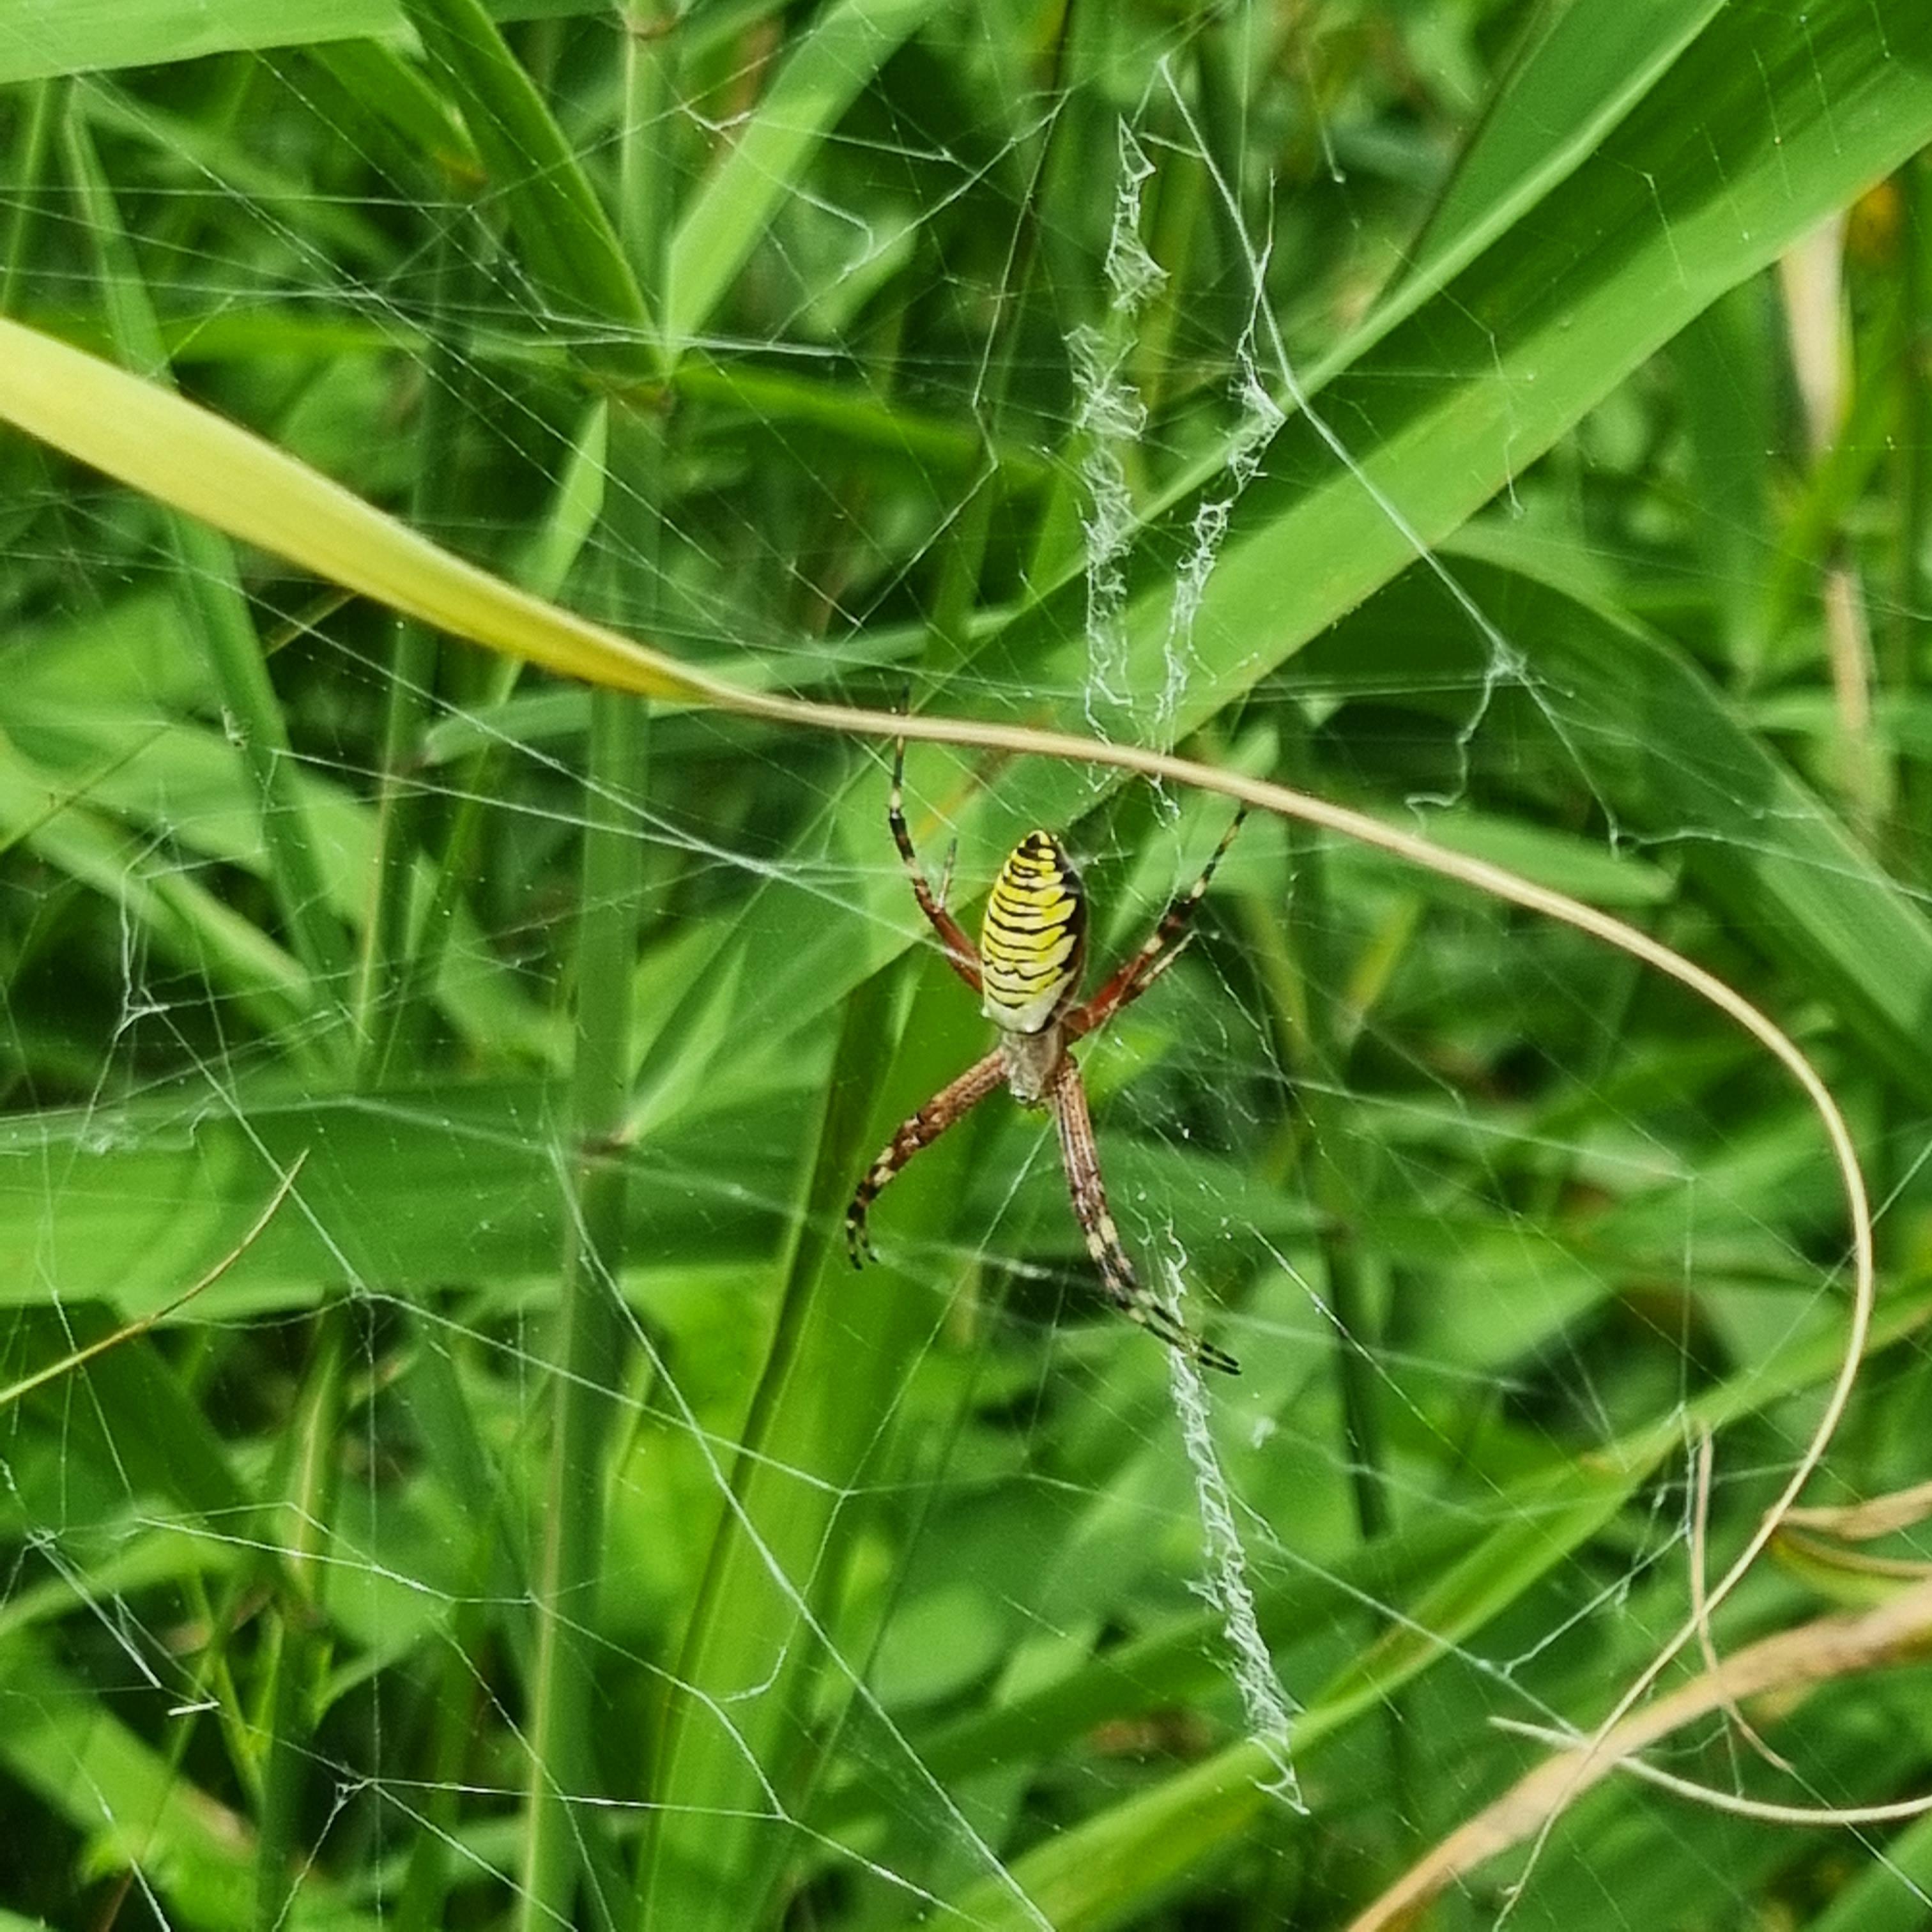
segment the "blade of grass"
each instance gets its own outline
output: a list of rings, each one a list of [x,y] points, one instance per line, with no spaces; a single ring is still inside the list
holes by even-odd
[[[0,313],[15,312],[16,290],[40,209],[49,152],[56,124],[64,117],[62,89],[50,80],[32,85],[23,112],[20,116],[10,169],[13,203],[3,250],[0,250]]]
[[[1771,531],[1772,456],[1776,444],[1773,363],[1768,343],[1773,316],[1762,286],[1749,281],[1729,292],[1683,332],[1671,346],[1670,359],[1678,374],[1697,488],[1691,508],[1727,655],[1744,684],[1756,678],[1763,660],[1767,635],[1766,580],[1775,543]]]
[[[1696,1400],[1687,1417],[1671,1414],[1626,1439],[1592,1464],[1555,1472],[1551,1508],[1508,1521],[1436,1582],[1394,1628],[1350,1664],[1298,1717],[1291,1741],[1299,1765],[1490,1621],[1528,1585],[1600,1527],[1665,1457],[1682,1449],[1686,1421],[1716,1426],[1831,1375],[1835,1362],[1832,1336],[1810,1336]],[[1054,1837],[1014,1862],[1010,1876],[1058,1932],[1092,1932],[1123,1924],[1177,1874],[1246,1829],[1268,1804],[1278,1774],[1268,1745],[1244,1741]],[[1015,1904],[1009,1887],[983,1883],[952,1901],[963,1917],[1000,1931],[1036,1922]],[[1876,1346],[1914,1334],[1932,1315],[1932,1292],[1924,1288],[1888,1310]]]
[[[587,1880],[598,1923],[628,1922],[610,1859],[586,1811],[571,1801],[596,1790],[597,1768],[589,1745],[592,1664],[586,1637],[596,1630],[612,1399],[625,1360],[619,1291],[626,1256],[627,1167],[609,1156],[625,1135],[632,1063],[633,985],[640,924],[644,844],[636,825],[648,741],[644,706],[628,694],[601,690],[592,696],[584,808],[585,830],[575,974],[576,1055],[571,1114],[574,1142],[572,1235],[566,1255],[544,1544],[537,1599],[537,1636],[520,1924],[536,1932],[571,1916],[579,1882]],[[638,20],[628,38],[619,245],[641,311],[646,289],[662,298],[671,184],[671,46]],[[659,421],[619,406],[611,423],[603,502],[608,604],[621,612],[631,571],[641,576],[640,608],[648,624],[657,611],[667,450]]]
[[[98,892],[147,934],[170,959],[206,974],[258,1024],[270,1033],[297,1030],[311,1012],[309,984],[297,961],[204,886],[165,865],[94,815],[66,802],[70,788],[50,778],[0,740],[0,848],[19,840],[55,869]]]
[[[183,1919],[221,1932],[256,1932],[260,1924],[252,1889],[254,1841],[244,1820],[192,1780],[118,1717],[36,1636],[19,1633],[0,1644],[0,1694],[5,1695],[9,1719],[0,1729],[0,1758],[10,1777],[98,1847],[94,1855],[109,1870],[135,1868]],[[379,1918],[352,1910],[325,1874],[311,1874],[310,1906],[349,1932],[377,1932]]]
[[[307,1156],[305,1150],[290,1166],[258,1220],[237,1244],[186,1289],[156,1309],[84,1346],[70,1351],[52,1364],[0,1389],[0,1410],[62,1376],[166,1321],[217,1281],[237,1262],[264,1231],[292,1189]]]
[[[1902,169],[1894,180],[1904,215],[1898,243],[1901,350],[1898,364],[1898,436],[1894,458],[1897,511],[1892,587],[1892,613],[1882,649],[1886,689],[1895,698],[1906,700],[1924,684],[1916,655],[1916,614],[1927,608],[1927,535],[1932,525],[1932,464],[1926,453],[1932,437],[1932,171],[1922,154]],[[1924,833],[1932,785],[1922,764],[1902,760],[1894,844],[1902,849],[1910,874],[1924,881],[1928,857]]]
[[[818,1639],[811,1605],[824,1607],[826,1545],[866,1423],[854,1440],[852,1426],[864,1406],[855,1391],[883,1379],[871,1360],[855,1362],[849,1318],[832,1312],[845,1285],[830,1270],[843,1262],[831,1235],[870,1132],[873,1093],[886,1060],[894,1004],[887,982],[868,980],[847,1004],[794,1239],[784,1263],[776,1322],[733,1467],[717,1473],[729,1488],[656,1729],[650,1787],[653,1810],[638,1872],[642,1920],[705,1929],[758,1923],[754,1904],[776,1868],[788,1765],[800,1749],[808,1652]]]
[[[698,338],[784,199],[796,190],[810,157],[886,58],[935,10],[935,0],[835,0],[800,34],[758,109],[731,136],[678,222],[669,260],[664,334],[674,357]]]
[[[214,55],[306,45],[316,41],[398,35],[405,29],[406,16],[398,0],[64,0],[58,8],[28,15],[22,11],[0,15],[0,85],[50,76],[196,60]],[[573,14],[583,10],[583,0],[490,0],[490,15],[502,21]]]
[[[262,1772],[261,1815],[255,1856],[256,1918],[263,1928],[283,1924],[314,1859],[314,1845],[297,1849],[307,1790],[319,1768],[313,1746],[328,1653],[326,1597],[339,1481],[345,1364],[351,1313],[338,1302],[317,1314],[296,1413],[286,1440],[287,1471],[280,1489],[283,1500],[274,1520],[284,1558],[273,1572],[274,1590],[259,1661],[254,1738]]]
[[[600,692],[593,706],[584,796],[585,827],[575,973],[576,1055],[570,1107],[569,1219],[554,1351],[553,1421],[536,1601],[536,1646],[525,1741],[529,1755],[526,1838],[518,1898],[519,1924],[538,1932],[570,1918],[592,1826],[581,1802],[598,1791],[589,1723],[611,1405],[623,1360],[620,1309],[628,1172],[617,1154],[628,1094],[632,980],[637,948],[640,848],[629,813],[638,781],[644,734],[637,700],[623,694]]]
[[[506,733],[494,727],[509,704],[523,666],[513,658],[497,665],[490,685],[478,701],[427,727],[422,753],[425,766],[448,759],[449,727],[460,719],[485,721],[484,729],[474,735],[452,786],[458,800],[432,866],[432,877],[398,984],[379,1065],[405,1052],[405,1036],[421,1018],[427,992],[438,984],[448,958],[460,944],[459,908],[470,879],[492,800],[496,797],[510,748]],[[550,510],[531,541],[523,566],[523,579],[542,596],[554,596],[562,588],[601,518],[605,493],[608,404],[600,400],[587,412],[552,500]],[[588,734],[589,693],[572,692],[581,702],[560,735],[575,739]]]
[[[1439,292],[1331,374],[1268,445],[1264,473],[1241,496],[1189,632],[1196,671],[1166,733],[1182,739],[1333,619],[1420,557],[1547,448],[1578,416],[1713,301],[1932,137],[1932,14],[1912,6],[1833,0],[1798,17],[1762,0],[1722,8],[1560,188],[1486,248]],[[1151,520],[1132,554],[1124,614],[1126,689],[1161,692],[1174,633],[1177,574],[1202,500],[1225,488],[1225,454]],[[981,647],[962,674],[972,688],[1084,690],[1084,584],[1075,577]],[[1461,614],[1499,657],[1508,647],[1472,603]],[[1264,380],[1285,385],[1283,360],[1270,349],[1263,357]]]
[[[420,836],[419,784],[425,731],[436,677],[439,642],[434,631],[407,617],[393,621],[376,803],[376,830],[371,898],[356,982],[352,1019],[364,1069],[379,1079],[390,1047],[408,1020],[400,1006],[412,946],[409,916]],[[454,330],[471,298],[470,249],[475,239],[468,222],[460,213],[440,228],[428,328],[433,349],[424,372],[424,402],[417,438],[417,470],[411,498],[412,520],[440,535],[449,528],[460,502],[460,391],[464,364]]]
[[[489,172],[495,201],[504,208],[532,272],[555,300],[621,333],[603,352],[620,366],[638,370],[647,366],[653,326],[641,291],[592,182],[534,83],[516,59],[480,0],[401,0],[433,68],[452,95]]]
[[[390,46],[380,41],[346,39],[304,46],[306,56],[333,80],[352,111],[382,117],[406,146],[428,160],[434,178],[472,194],[484,179],[483,165],[465,127],[416,68]]]
[[[1594,154],[1608,134],[1643,100],[1718,12],[1723,0],[1634,0],[1612,10],[1565,10],[1545,16],[1466,148],[1414,254],[1418,266],[1403,278],[1406,298],[1441,285],[1446,266],[1463,261],[1518,220]]]
[[[1703,891],[1729,911],[1745,937],[1798,970],[1860,1030],[1874,1054],[1922,1094],[1932,1094],[1932,1052],[1922,1021],[1932,998],[1932,925],[1830,812],[1750,731],[1694,663],[1598,596],[1558,549],[1527,542],[1504,526],[1485,524],[1464,531],[1449,550],[1460,580],[1506,627],[1527,668],[1522,689],[1498,694],[1528,730],[1544,732],[1580,770],[1614,820],[1678,845]],[[1371,601],[1310,656],[1310,676],[1330,692],[1385,690],[1388,678],[1462,670],[1480,680],[1486,659],[1438,586],[1413,574]]]
[[[343,934],[328,911],[322,872],[295,784],[295,766],[285,725],[228,543],[200,522],[166,518],[182,598],[196,618],[214,678],[257,795],[260,836],[272,860],[269,882],[292,949],[310,976],[310,997],[322,1011],[338,1010],[346,990],[350,956]],[[160,383],[170,382],[169,368],[140,271],[83,120],[70,112],[62,127],[65,154],[97,254],[97,272],[122,356]]]
[[[912,1028],[893,1061],[896,1001],[890,973],[866,982],[846,1005],[794,1245],[784,1262],[780,1308],[704,1575],[668,1694],[650,1786],[653,1823],[640,1874],[644,1920],[712,1932],[770,1922],[772,1886],[793,1852],[819,1727],[858,1690],[856,1667],[836,1620],[846,1558],[863,1518],[854,1490],[887,1482],[888,1425],[904,1375],[934,1328],[934,1312],[890,1265],[852,1272],[839,1229],[854,1177],[906,1108],[956,1071],[965,1054],[960,1028]],[[943,1225],[950,1171],[942,1150],[902,1179],[913,1214],[922,1202]],[[941,1788],[901,1746],[897,1764],[933,1803],[942,1802]],[[929,958],[920,992],[944,999],[950,970]]]
[[[312,1306],[317,1280],[347,1278],[373,1294],[432,1290],[448,1283],[452,1255],[463,1254],[466,1282],[505,1290],[554,1274],[568,1226],[544,1124],[562,1111],[558,1088],[536,1078],[430,1081],[377,1101],[352,1094],[244,1093],[219,1115],[208,1112],[205,1081],[192,1074],[174,1092],[124,1106],[50,1110],[0,1122],[0,1306],[32,1307],[46,1301],[47,1256],[58,1256],[64,1302],[108,1301],[131,1316],[159,1304],[236,1245],[254,1217],[265,1186],[306,1148],[303,1215],[280,1219],[235,1263],[206,1305],[223,1318]],[[623,1148],[641,1200],[628,1230],[635,1265],[662,1267],[699,1251],[728,1267],[752,1265],[770,1252],[809,1089],[802,1084],[726,1105],[703,1122],[670,1123],[646,1144]],[[62,1186],[50,1197],[43,1162],[58,1162]]]

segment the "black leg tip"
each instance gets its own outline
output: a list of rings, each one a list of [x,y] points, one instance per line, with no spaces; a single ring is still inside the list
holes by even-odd
[[[848,1217],[846,1225],[847,1244],[851,1264],[855,1270],[862,1270],[868,1260],[877,1260],[877,1256],[863,1222],[855,1217]]]

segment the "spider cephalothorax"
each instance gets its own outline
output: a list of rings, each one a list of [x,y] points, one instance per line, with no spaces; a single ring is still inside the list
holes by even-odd
[[[1080,880],[1058,839],[1043,830],[1029,832],[1010,854],[992,886],[977,947],[944,904],[944,883],[935,895],[920,866],[903,813],[903,741],[897,748],[889,808],[890,828],[919,903],[958,975],[982,997],[983,1012],[1000,1028],[1000,1044],[904,1122],[861,1180],[847,1212],[848,1235],[855,1266],[868,1251],[866,1220],[872,1201],[908,1160],[1003,1084],[1022,1105],[1054,1114],[1074,1208],[1108,1297],[1122,1312],[1195,1360],[1233,1373],[1238,1366],[1232,1358],[1197,1337],[1139,1282],[1108,1208],[1084,1090],[1070,1046],[1147,990],[1183,950],[1192,916],[1244,814],[1238,814],[1194,886],[1172,902],[1149,940],[1084,1004],[1077,1000],[1085,956],[1088,909]]]

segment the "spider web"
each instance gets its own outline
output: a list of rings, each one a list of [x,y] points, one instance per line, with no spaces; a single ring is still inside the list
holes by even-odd
[[[844,1270],[839,1215],[896,1120],[986,1048],[905,891],[884,815],[888,752],[670,708],[614,777],[580,692],[476,661],[399,650],[387,620],[244,559],[244,584],[288,724],[266,841],[249,726],[209,668],[224,566],[145,506],[14,441],[1,674],[4,1374],[24,1376],[219,1278],[154,1333],[133,1337],[0,1411],[0,1907],[59,1924],[1340,1925],[1503,1790],[1539,1749],[1491,1720],[1586,1732],[1684,1616],[1702,1430],[1720,1426],[1708,1567],[1738,1547],[1798,1460],[1842,1345],[1842,1219],[1815,1120],[1710,1012],[1577,934],[1258,817],[1157,991],[1082,1048],[1113,1213],[1148,1280],[1244,1372],[1205,1383],[1104,1309],[1048,1128],[996,1096],[882,1198],[879,1266]],[[1877,225],[1744,280],[1544,454],[1514,350],[1440,264],[1469,231],[1456,162],[1549,29],[1515,9],[1370,8],[1190,21],[925,16],[850,92],[710,319],[639,464],[633,422],[581,378],[598,347],[506,242],[502,184],[427,193],[392,112],[357,98],[368,70],[311,48],[14,90],[8,312],[107,347],[130,259],[193,391],[457,548],[744,682],[1028,719],[1269,774],[1623,910],[1779,1012],[1858,1112],[1890,1240],[1884,1343],[1828,1469],[1834,1496],[1922,1477],[1917,1259],[1926,1080],[1897,1014],[1924,942],[1911,834],[1922,702],[1887,641],[1924,619],[1922,557],[1888,560],[1886,475],[1866,451],[1892,393],[1806,358],[1807,300],[1876,332],[1906,243]],[[1912,1828],[1816,1840],[1614,1782],[1532,1855],[1479,1868],[1445,1924],[1916,1923],[1928,1841]],[[1094,909],[1095,979],[1198,872],[1226,806],[1055,766],[914,747],[908,808],[970,924],[1002,851],[1035,822],[1062,830]],[[562,1261],[604,1250],[573,1144],[587,833],[633,836],[639,926],[625,1071],[622,1268],[590,1267],[608,1348],[562,1374]],[[1706,1785],[1815,1804],[1879,1802],[1928,1781],[1908,1677],[1855,1680],[1765,1719],[1789,1775],[1720,1712],[1659,1760]],[[1480,410],[1523,425],[1495,501],[1453,542],[1385,431],[1435,331]],[[1269,610],[1264,534],[1297,489],[1353,495],[1397,560],[1294,650],[1237,633]],[[754,139],[794,24],[754,7],[700,16],[685,82],[662,118],[692,177]],[[386,710],[399,682],[424,719],[388,808],[426,964],[368,1006],[380,1063],[346,1067],[332,1006],[352,1000],[374,925]],[[577,159],[600,181],[621,123],[620,36],[578,18],[517,28]],[[1763,1565],[1718,1620],[1725,1648],[1801,1621],[1862,1586],[1857,1561],[1824,1537]],[[538,1619],[544,1539],[594,1495],[598,1561],[556,1620],[583,1703],[547,1730]],[[1330,386],[1338,347],[1419,287],[1424,316],[1354,387]],[[592,1396],[596,1452],[560,1503],[550,1473],[560,1382]],[[580,1870],[560,1914],[530,1867],[533,1808],[556,1800]],[[306,915],[351,937],[314,998],[295,928]],[[277,815],[322,856],[292,896]],[[85,201],[91,152],[131,241]]]

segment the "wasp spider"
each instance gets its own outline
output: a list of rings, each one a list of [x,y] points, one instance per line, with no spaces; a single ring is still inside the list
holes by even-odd
[[[1012,850],[993,884],[977,947],[945,905],[946,880],[935,894],[922,871],[907,826],[902,805],[903,740],[896,752],[889,808],[890,826],[916,898],[956,972],[982,999],[982,1011],[999,1028],[999,1045],[902,1124],[859,1184],[846,1214],[847,1235],[855,1267],[870,1252],[866,1220],[872,1202],[907,1162],[1003,1084],[1022,1106],[1050,1112],[1054,1118],[1074,1210],[1109,1300],[1124,1313],[1194,1360],[1231,1373],[1238,1372],[1234,1358],[1194,1335],[1138,1279],[1108,1209],[1084,1086],[1070,1048],[1150,988],[1184,949],[1193,914],[1246,812],[1238,815],[1195,884],[1172,902],[1148,940],[1084,1004],[1077,1000],[1084,962],[1088,917],[1082,885],[1059,841],[1044,830],[1029,832]]]

